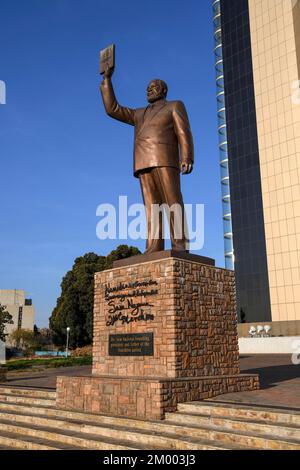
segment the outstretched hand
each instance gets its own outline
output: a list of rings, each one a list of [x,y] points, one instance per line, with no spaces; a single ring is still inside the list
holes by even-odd
[[[181,172],[183,175],[190,174],[193,170],[193,164],[191,163],[182,163],[181,166]]]

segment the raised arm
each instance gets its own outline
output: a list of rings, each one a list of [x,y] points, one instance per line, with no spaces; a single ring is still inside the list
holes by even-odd
[[[194,147],[192,133],[190,127],[189,121],[186,110],[184,104],[180,101],[176,102],[173,112],[174,127],[178,140],[180,149],[181,161],[181,165],[182,173],[185,174],[191,173],[193,168],[194,160]]]
[[[134,120],[135,116],[135,110],[125,107],[120,106],[115,96],[112,83],[110,76],[105,76],[100,86],[100,89],[105,109],[108,115],[115,119],[126,123],[131,125],[135,124]]]

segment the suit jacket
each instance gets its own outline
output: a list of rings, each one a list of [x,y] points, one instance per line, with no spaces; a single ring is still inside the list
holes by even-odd
[[[101,84],[101,92],[105,108],[108,115],[118,120],[134,126],[135,127],[134,148],[134,175],[138,177],[139,172],[148,168],[169,166],[170,167],[180,168],[180,162],[193,163],[194,159],[194,148],[192,135],[188,118],[184,104],[180,101],[172,101],[160,100],[156,102],[152,111],[149,107],[134,109],[120,106],[116,99],[110,78],[105,78]]]

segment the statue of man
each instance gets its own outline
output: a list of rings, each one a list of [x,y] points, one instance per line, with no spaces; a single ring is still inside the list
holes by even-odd
[[[120,106],[116,99],[111,79],[114,69],[106,69],[100,88],[103,101],[107,114],[113,118],[131,125],[135,127],[134,158],[134,175],[139,178],[146,212],[148,235],[146,249],[146,254],[164,250],[163,227],[163,221],[161,216],[155,220],[152,210],[154,205],[164,205],[171,209],[170,226],[170,231],[172,250],[180,252],[187,252],[187,238],[185,233],[184,214],[184,209],[180,183],[180,173],[189,174],[193,171],[194,155],[193,140],[188,118],[184,104],[180,101],[166,101],[168,89],[167,85],[164,81],[156,79],[151,81],[147,88],[147,98],[149,103],[147,107],[135,109]],[[178,210],[173,212],[175,206]],[[159,226],[154,227],[154,223]]]

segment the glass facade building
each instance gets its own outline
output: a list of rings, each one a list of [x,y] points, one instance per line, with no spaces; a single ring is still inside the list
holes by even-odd
[[[237,294],[237,305],[239,321],[248,322],[300,320],[300,139],[300,105],[293,104],[291,86],[299,81],[300,25],[300,0],[213,0],[218,112],[220,142],[221,166],[223,216],[230,215],[231,229],[227,226],[232,235]],[[224,186],[229,190],[227,198],[230,207],[224,208]]]
[[[223,61],[223,80],[226,120],[226,133],[228,161],[228,181],[227,185],[230,190],[231,212],[234,253],[234,267],[236,275],[237,301],[237,309],[239,321],[249,322],[260,321],[271,321],[271,316],[263,212],[256,117],[249,20],[248,0],[219,0],[220,28]]]

